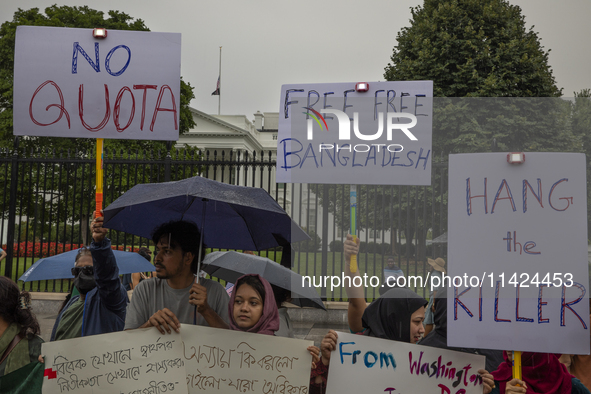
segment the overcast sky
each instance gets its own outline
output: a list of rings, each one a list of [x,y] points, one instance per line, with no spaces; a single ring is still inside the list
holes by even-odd
[[[218,98],[210,95],[215,89],[218,76],[219,47],[222,46],[222,81],[221,114],[246,114],[252,120],[254,111],[277,112],[279,108],[279,93],[282,84],[301,83],[374,81],[383,80],[383,72],[389,61],[398,31],[403,27],[410,25],[410,8],[422,4],[420,0],[300,0],[296,1],[268,0],[241,1],[237,0],[162,0],[71,0],[57,5],[85,5],[101,11],[118,10],[143,20],[152,32],[182,32],[181,76],[193,86],[196,97],[190,105],[204,112],[216,114],[218,109]],[[564,88],[563,95],[569,97],[584,88],[591,88],[591,24],[587,21],[591,14],[591,0],[512,0],[511,3],[521,6],[528,29],[533,25],[546,49],[551,49],[549,60],[559,88]],[[26,9],[37,7],[43,10],[57,0],[1,0],[0,21],[12,20],[14,12],[19,8]]]

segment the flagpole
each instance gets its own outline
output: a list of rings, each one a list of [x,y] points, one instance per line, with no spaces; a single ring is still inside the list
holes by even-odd
[[[218,104],[218,115],[220,115],[221,103],[221,68],[222,50],[222,46],[220,46],[219,67],[219,81],[220,85],[219,85]]]

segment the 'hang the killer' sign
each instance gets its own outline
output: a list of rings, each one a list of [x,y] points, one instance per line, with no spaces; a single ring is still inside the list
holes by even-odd
[[[449,166],[448,229],[448,270],[444,275],[442,285],[448,288],[448,346],[572,354],[583,354],[589,351],[589,323],[586,164],[585,155],[580,153],[526,152],[523,164],[507,164],[507,153],[450,154]]]

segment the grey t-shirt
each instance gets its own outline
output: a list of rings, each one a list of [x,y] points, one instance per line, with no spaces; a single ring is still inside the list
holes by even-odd
[[[275,332],[275,336],[290,338],[294,338],[294,334],[291,320],[287,312],[287,308],[283,307],[278,309],[280,324],[279,330]]]
[[[133,295],[130,304],[128,305],[124,329],[135,329],[146,323],[153,314],[159,310],[166,308],[174,312],[181,324],[193,324],[195,307],[189,303],[189,294],[192,285],[182,289],[174,289],[169,286],[166,280],[155,278],[142,281],[133,291]],[[200,283],[207,289],[207,304],[221,317],[224,322],[228,323],[228,306],[229,298],[223,286],[217,282],[209,279],[201,278]],[[197,325],[209,326],[202,315],[198,313],[197,318]]]

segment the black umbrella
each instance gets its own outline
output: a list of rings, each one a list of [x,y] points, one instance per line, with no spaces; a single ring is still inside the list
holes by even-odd
[[[266,279],[269,283],[292,292],[292,299],[290,302],[301,307],[305,306],[326,309],[316,290],[310,284],[308,280],[304,286],[303,277],[299,274],[294,272],[267,258],[233,251],[226,252],[214,252],[207,255],[204,260],[203,270],[212,276],[234,283],[241,276],[247,274],[257,274]]]
[[[161,224],[174,220],[184,220],[192,222],[198,226],[202,233],[203,243],[209,247],[228,249],[261,250],[282,245],[288,242],[296,242],[309,239],[308,235],[298,226],[265,190],[259,188],[230,185],[197,176],[184,180],[172,182],[136,185],[117,199],[104,210],[104,227],[144,237],[151,238],[151,233]]]

